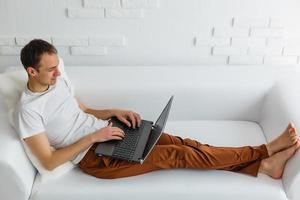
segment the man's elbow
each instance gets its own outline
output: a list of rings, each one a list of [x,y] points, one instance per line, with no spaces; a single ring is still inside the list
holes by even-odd
[[[84,106],[80,106],[80,108],[83,112],[87,113],[88,112],[88,108]]]
[[[43,162],[42,164],[45,169],[49,171],[52,171],[57,167],[55,166],[50,162]]]
[[[79,107],[83,112],[88,113],[88,107],[85,106],[79,99],[80,98],[75,97],[78,103]]]

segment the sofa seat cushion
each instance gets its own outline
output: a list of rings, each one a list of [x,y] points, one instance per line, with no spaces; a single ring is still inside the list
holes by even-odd
[[[246,175],[230,172],[218,170],[203,170],[181,169],[174,169],[157,171],[146,174],[133,177],[109,180],[105,179],[99,179],[85,174],[77,168],[57,179],[42,182],[38,174],[36,178],[30,200],[74,199],[75,200],[89,199],[90,200],[103,199],[107,200],[112,199],[118,200],[123,198],[128,199],[172,199],[200,199],[220,200],[224,199],[241,200],[263,200],[270,199],[275,200],[286,199],[281,180],[274,180],[265,175],[261,174],[256,178]],[[257,123],[244,121],[169,121],[164,131],[173,134],[196,139],[204,143],[208,143],[215,146],[230,146],[259,145],[265,142],[265,137],[261,128]]]

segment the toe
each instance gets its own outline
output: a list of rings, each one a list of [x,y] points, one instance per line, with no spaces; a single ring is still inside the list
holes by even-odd
[[[294,138],[290,141],[292,141],[292,144],[296,144],[298,140],[298,138]]]
[[[295,134],[295,129],[294,128],[290,128],[289,131],[290,134]]]
[[[292,122],[291,125],[294,129],[295,127],[295,126]]]
[[[295,145],[297,150],[300,146],[300,139],[298,139],[296,144]]]

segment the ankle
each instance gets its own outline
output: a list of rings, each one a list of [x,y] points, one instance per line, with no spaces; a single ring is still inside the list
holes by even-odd
[[[264,174],[269,175],[268,166],[267,162],[264,160],[262,160],[260,164],[259,171],[259,173],[263,173]]]
[[[259,171],[259,172],[264,173],[265,171],[265,164],[263,159],[260,164]]]
[[[269,143],[265,145],[267,149],[269,157],[273,155],[273,150],[272,152],[271,144]]]

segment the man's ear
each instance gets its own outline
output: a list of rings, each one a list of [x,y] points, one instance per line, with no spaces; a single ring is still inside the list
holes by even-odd
[[[28,67],[27,69],[27,73],[31,76],[36,76],[37,74],[37,70],[32,67]]]

